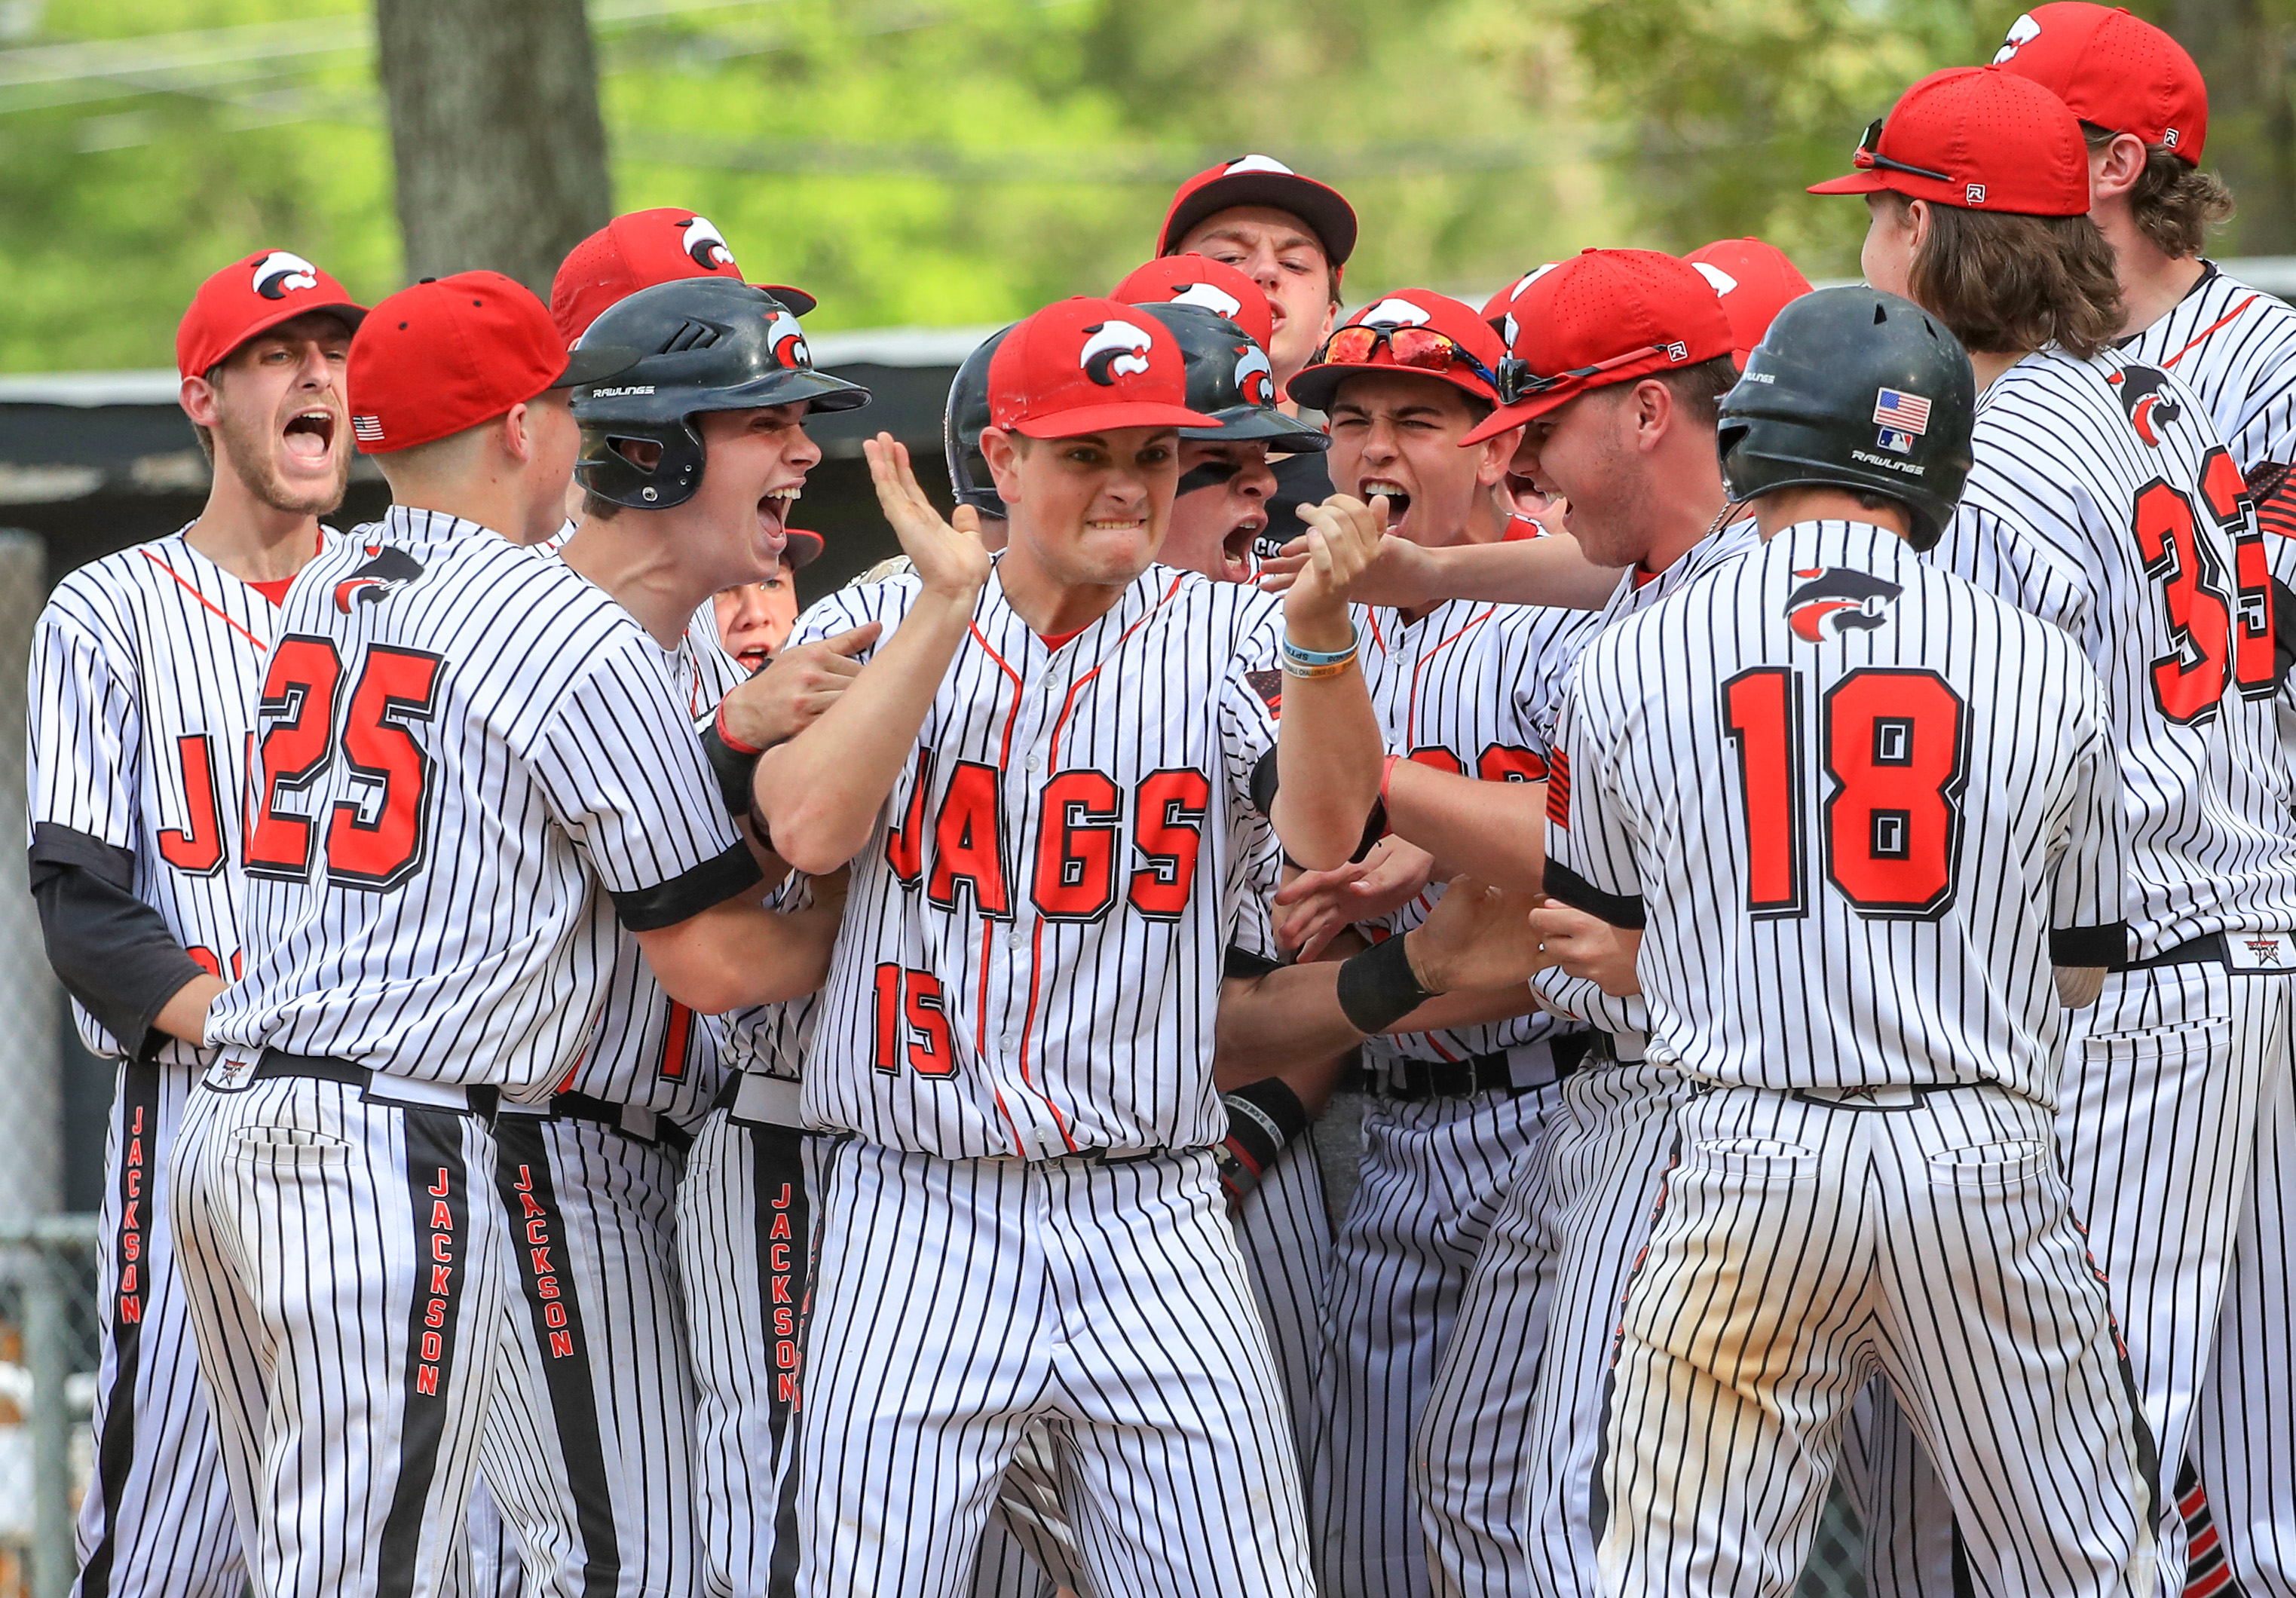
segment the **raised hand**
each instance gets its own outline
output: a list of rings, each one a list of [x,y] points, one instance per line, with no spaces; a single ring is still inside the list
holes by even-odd
[[[1308,523],[1307,562],[1283,599],[1287,632],[1301,647],[1326,649],[1343,646],[1353,632],[1346,611],[1349,587],[1369,568],[1380,547],[1390,512],[1385,496],[1374,496],[1370,504],[1337,493],[1319,505],[1300,506],[1299,515]]]
[[[870,621],[830,637],[780,652],[758,673],[727,694],[723,706],[726,729],[743,743],[763,750],[795,735],[834,702],[862,668],[856,657],[877,642],[882,624]]]
[[[953,521],[944,518],[916,482],[906,447],[887,431],[864,442],[864,451],[882,508],[927,593],[970,605],[992,570],[988,553],[980,541],[978,513],[969,507],[958,507]]]

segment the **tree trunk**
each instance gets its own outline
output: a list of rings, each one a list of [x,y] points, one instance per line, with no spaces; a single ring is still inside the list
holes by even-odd
[[[2284,5],[2257,0],[2169,0],[2151,14],[2194,55],[2209,86],[2210,117],[2204,162],[2220,174],[2233,190],[2238,210],[2223,245],[2211,249],[2217,254],[2274,255],[2296,253],[2296,104],[2291,98],[2291,60],[2296,60],[2296,31]]]
[[[504,272],[547,297],[551,279],[568,250],[610,218],[611,197],[594,51],[582,0],[376,0],[379,53],[396,167],[397,206],[410,279],[483,266]]]

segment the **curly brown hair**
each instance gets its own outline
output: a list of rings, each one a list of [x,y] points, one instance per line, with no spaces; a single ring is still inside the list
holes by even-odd
[[[2200,255],[2210,230],[2231,218],[2234,209],[2232,192],[2218,176],[2186,162],[2164,144],[2147,145],[2145,165],[2128,197],[2133,220],[2147,239],[2166,256],[2177,259]],[[2092,152],[2108,146],[2118,135],[2114,131],[2084,120],[2082,127],[2087,146]]]
[[[1911,298],[1936,316],[1972,352],[2016,354],[2054,342],[2081,359],[2093,356],[2117,337],[2126,318],[2112,248],[2089,217],[1993,214],[1933,203],[1929,206],[1930,232],[1909,267]],[[1908,203],[1902,196],[1890,196],[1902,210]]]

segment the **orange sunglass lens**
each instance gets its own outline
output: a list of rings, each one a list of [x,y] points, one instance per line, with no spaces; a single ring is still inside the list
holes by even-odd
[[[1447,336],[1425,328],[1398,327],[1390,332],[1389,339],[1390,348],[1398,365],[1408,367],[1438,370],[1447,370],[1453,362],[1456,347]]]
[[[1352,326],[1341,329],[1332,336],[1327,347],[1327,360],[1335,364],[1359,365],[1369,361],[1380,340],[1380,330],[1364,326]]]

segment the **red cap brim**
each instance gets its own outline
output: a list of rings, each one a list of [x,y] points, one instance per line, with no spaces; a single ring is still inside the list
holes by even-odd
[[[1006,430],[1037,439],[1077,437],[1118,429],[1144,427],[1219,427],[1218,418],[1183,406],[1150,402],[1137,402],[1072,408],[1013,422]]]
[[[1521,426],[1592,389],[1584,387],[1560,389],[1498,408],[1461,438],[1461,448],[1478,445],[1493,437]]]
[[[1892,190],[1891,174],[1877,169],[1860,169],[1850,174],[1808,186],[1807,192],[1812,193],[1836,194],[1868,193]]]

